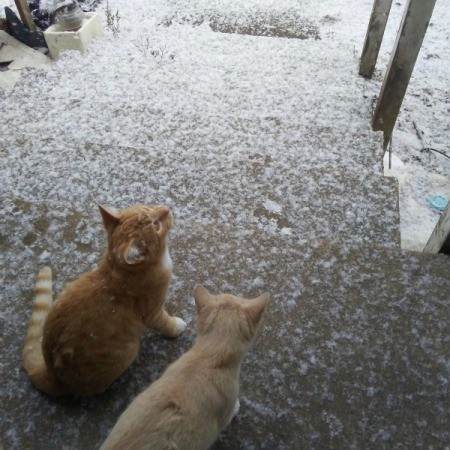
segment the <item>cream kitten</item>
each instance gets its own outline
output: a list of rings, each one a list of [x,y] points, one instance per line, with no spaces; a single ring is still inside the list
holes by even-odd
[[[23,353],[23,365],[31,381],[42,391],[50,395],[72,395],[81,396],[98,394],[106,390],[130,365],[137,355],[139,346],[139,338],[147,326],[170,337],[181,335],[186,325],[183,320],[168,315],[164,308],[164,304],[172,273],[172,267],[167,247],[167,236],[172,224],[172,214],[166,206],[138,205],[119,212],[100,207],[105,228],[108,235],[108,250],[98,269],[85,274],[68,285],[52,305],[51,269],[43,268],[37,278],[35,303],[26,338]]]
[[[161,377],[135,399],[121,416],[100,450],[123,449],[131,450],[156,449],[198,450],[209,448],[238,411],[239,377],[241,363],[256,333],[269,299],[269,295],[265,294],[253,300],[247,300],[224,294],[213,296],[202,285],[195,285],[194,294],[198,312],[198,337],[193,348],[168,367]]]

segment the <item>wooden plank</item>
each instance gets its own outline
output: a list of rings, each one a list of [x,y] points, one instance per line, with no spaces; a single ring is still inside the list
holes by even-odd
[[[450,201],[446,207],[442,214],[438,223],[436,226],[423,250],[424,252],[433,253],[444,253],[450,256]]]
[[[379,52],[386,26],[392,4],[392,0],[375,0],[372,11],[367,31],[358,74],[366,78],[372,78]]]
[[[419,53],[427,27],[433,11],[436,0],[408,0],[407,4],[397,36],[396,42],[394,48],[383,83],[372,121],[372,126],[375,131],[384,131],[384,148],[386,149],[391,137],[403,99]]]
[[[30,31],[36,31],[36,26],[32,18],[31,12],[29,6],[27,2],[27,0],[14,0],[21,19],[24,24],[28,27]]]

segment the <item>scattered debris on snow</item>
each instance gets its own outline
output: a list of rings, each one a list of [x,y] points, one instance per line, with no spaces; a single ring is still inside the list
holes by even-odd
[[[44,68],[51,69],[52,60],[40,52],[33,49],[23,44],[4,31],[0,29],[0,88],[8,93],[11,92],[18,81],[22,70],[28,68]]]
[[[450,197],[450,179],[446,176],[428,171],[416,165],[403,163],[399,157],[394,154],[391,155],[389,165],[389,154],[386,153],[383,160],[384,166],[384,175],[397,178],[399,185],[399,199],[401,230],[401,240],[402,248],[417,251],[422,251],[425,246],[439,219],[441,212],[430,205],[430,199],[434,196]]]

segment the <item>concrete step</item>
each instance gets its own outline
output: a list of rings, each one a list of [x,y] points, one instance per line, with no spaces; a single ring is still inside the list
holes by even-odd
[[[302,246],[287,237],[275,238],[264,233],[216,227],[205,228],[191,223],[188,241],[180,242],[185,252],[174,241],[174,259],[178,274],[174,286],[183,293],[186,280],[205,283],[213,291],[233,292],[253,296],[268,290],[272,295],[272,301],[262,333],[242,368],[242,396],[243,410],[213,448],[217,449],[284,448],[355,448],[394,447],[401,444],[407,447],[439,447],[448,441],[448,363],[450,352],[447,340],[449,325],[450,258],[408,253],[373,245],[337,245],[325,240],[312,242]]]
[[[311,112],[297,113],[310,119],[303,122],[298,115],[279,112],[239,115],[240,113],[211,115],[204,117],[180,111],[164,111],[167,121],[163,128],[157,118],[162,112],[157,110],[155,119],[149,111],[148,124],[145,134],[146,142],[137,146],[159,152],[166,156],[184,154],[207,160],[218,153],[226,161],[235,161],[247,157],[255,159],[262,156],[272,159],[278,158],[284,161],[293,161],[294,166],[301,165],[321,169],[332,166],[340,169],[360,171],[370,169],[382,173],[381,163],[383,158],[382,141],[382,134],[373,132],[369,125],[370,117],[358,125],[358,133],[353,130],[354,125],[335,121],[333,127],[328,123],[323,123]],[[96,146],[105,144],[94,140]]]
[[[1,423],[4,448],[58,448],[95,448],[106,436],[119,415],[131,400],[162,373],[166,366],[191,347],[195,339],[195,308],[192,296],[193,284],[202,282],[213,292],[223,291],[252,297],[268,290],[273,298],[261,334],[244,362],[241,381],[241,412],[215,445],[214,449],[289,448],[342,448],[393,447],[397,445],[441,448],[448,440],[448,363],[450,355],[447,339],[449,322],[450,260],[446,257],[407,253],[381,246],[354,243],[342,245],[320,239],[301,245],[290,236],[277,236],[258,230],[243,229],[232,225],[206,225],[197,221],[178,221],[178,231],[170,244],[175,273],[169,294],[168,310],[184,318],[188,324],[187,332],[177,340],[164,339],[149,331],[144,337],[140,353],[135,363],[104,395],[80,401],[47,399],[33,389],[20,369],[20,351],[31,299],[31,286],[25,286],[18,271],[8,270],[10,284],[5,305],[5,362],[9,376],[1,386],[5,416]],[[55,265],[55,274],[59,284],[65,268]],[[71,263],[72,277],[78,271]]]
[[[205,224],[229,224],[240,227],[260,229],[269,234],[290,234],[303,242],[323,238],[345,242],[371,243],[394,247],[400,245],[397,181],[377,175],[372,169],[348,170],[327,160],[316,166],[305,162],[306,155],[299,154],[268,153],[254,149],[234,154],[210,152],[206,149],[189,148],[166,153],[164,149],[113,148],[92,144],[74,148],[74,158],[70,161],[56,153],[42,155],[42,165],[23,168],[29,173],[27,178],[11,176],[8,182],[32,204],[38,205],[45,199],[56,216],[63,217],[64,211],[73,210],[84,216],[97,215],[95,203],[101,203],[121,208],[137,202],[163,203],[172,207],[177,220],[183,221],[198,218]],[[106,158],[116,161],[116,169],[107,173],[100,162]],[[53,170],[43,178],[41,167],[51,162]],[[73,192],[70,202],[66,197],[57,195],[58,192]],[[101,222],[89,222],[98,224],[97,235],[101,235]],[[28,184],[28,177],[36,181],[33,185]],[[11,199],[20,203],[22,199]],[[34,221],[35,212],[31,216]]]
[[[272,291],[273,300],[262,334],[242,368],[241,403],[244,409],[214,448],[219,449],[254,448],[278,449],[317,448],[393,448],[400,445],[410,448],[440,448],[449,442],[448,423],[450,418],[448,396],[449,326],[450,258],[397,252],[374,246],[350,248],[332,246],[325,241],[313,248],[268,243],[253,253],[269,257],[258,264],[253,256],[250,263],[241,253],[234,273],[240,272],[233,288],[254,294],[266,290]],[[204,275],[213,286],[222,269],[219,265]]]

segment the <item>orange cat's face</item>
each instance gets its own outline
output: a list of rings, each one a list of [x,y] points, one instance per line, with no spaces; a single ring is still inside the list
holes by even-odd
[[[108,234],[108,245],[109,257],[115,259],[119,264],[130,267],[136,267],[160,261],[166,249],[167,243],[167,235],[172,225],[173,217],[170,209],[164,206],[150,205],[137,205],[120,211],[116,211],[99,206],[101,212],[105,228]]]

